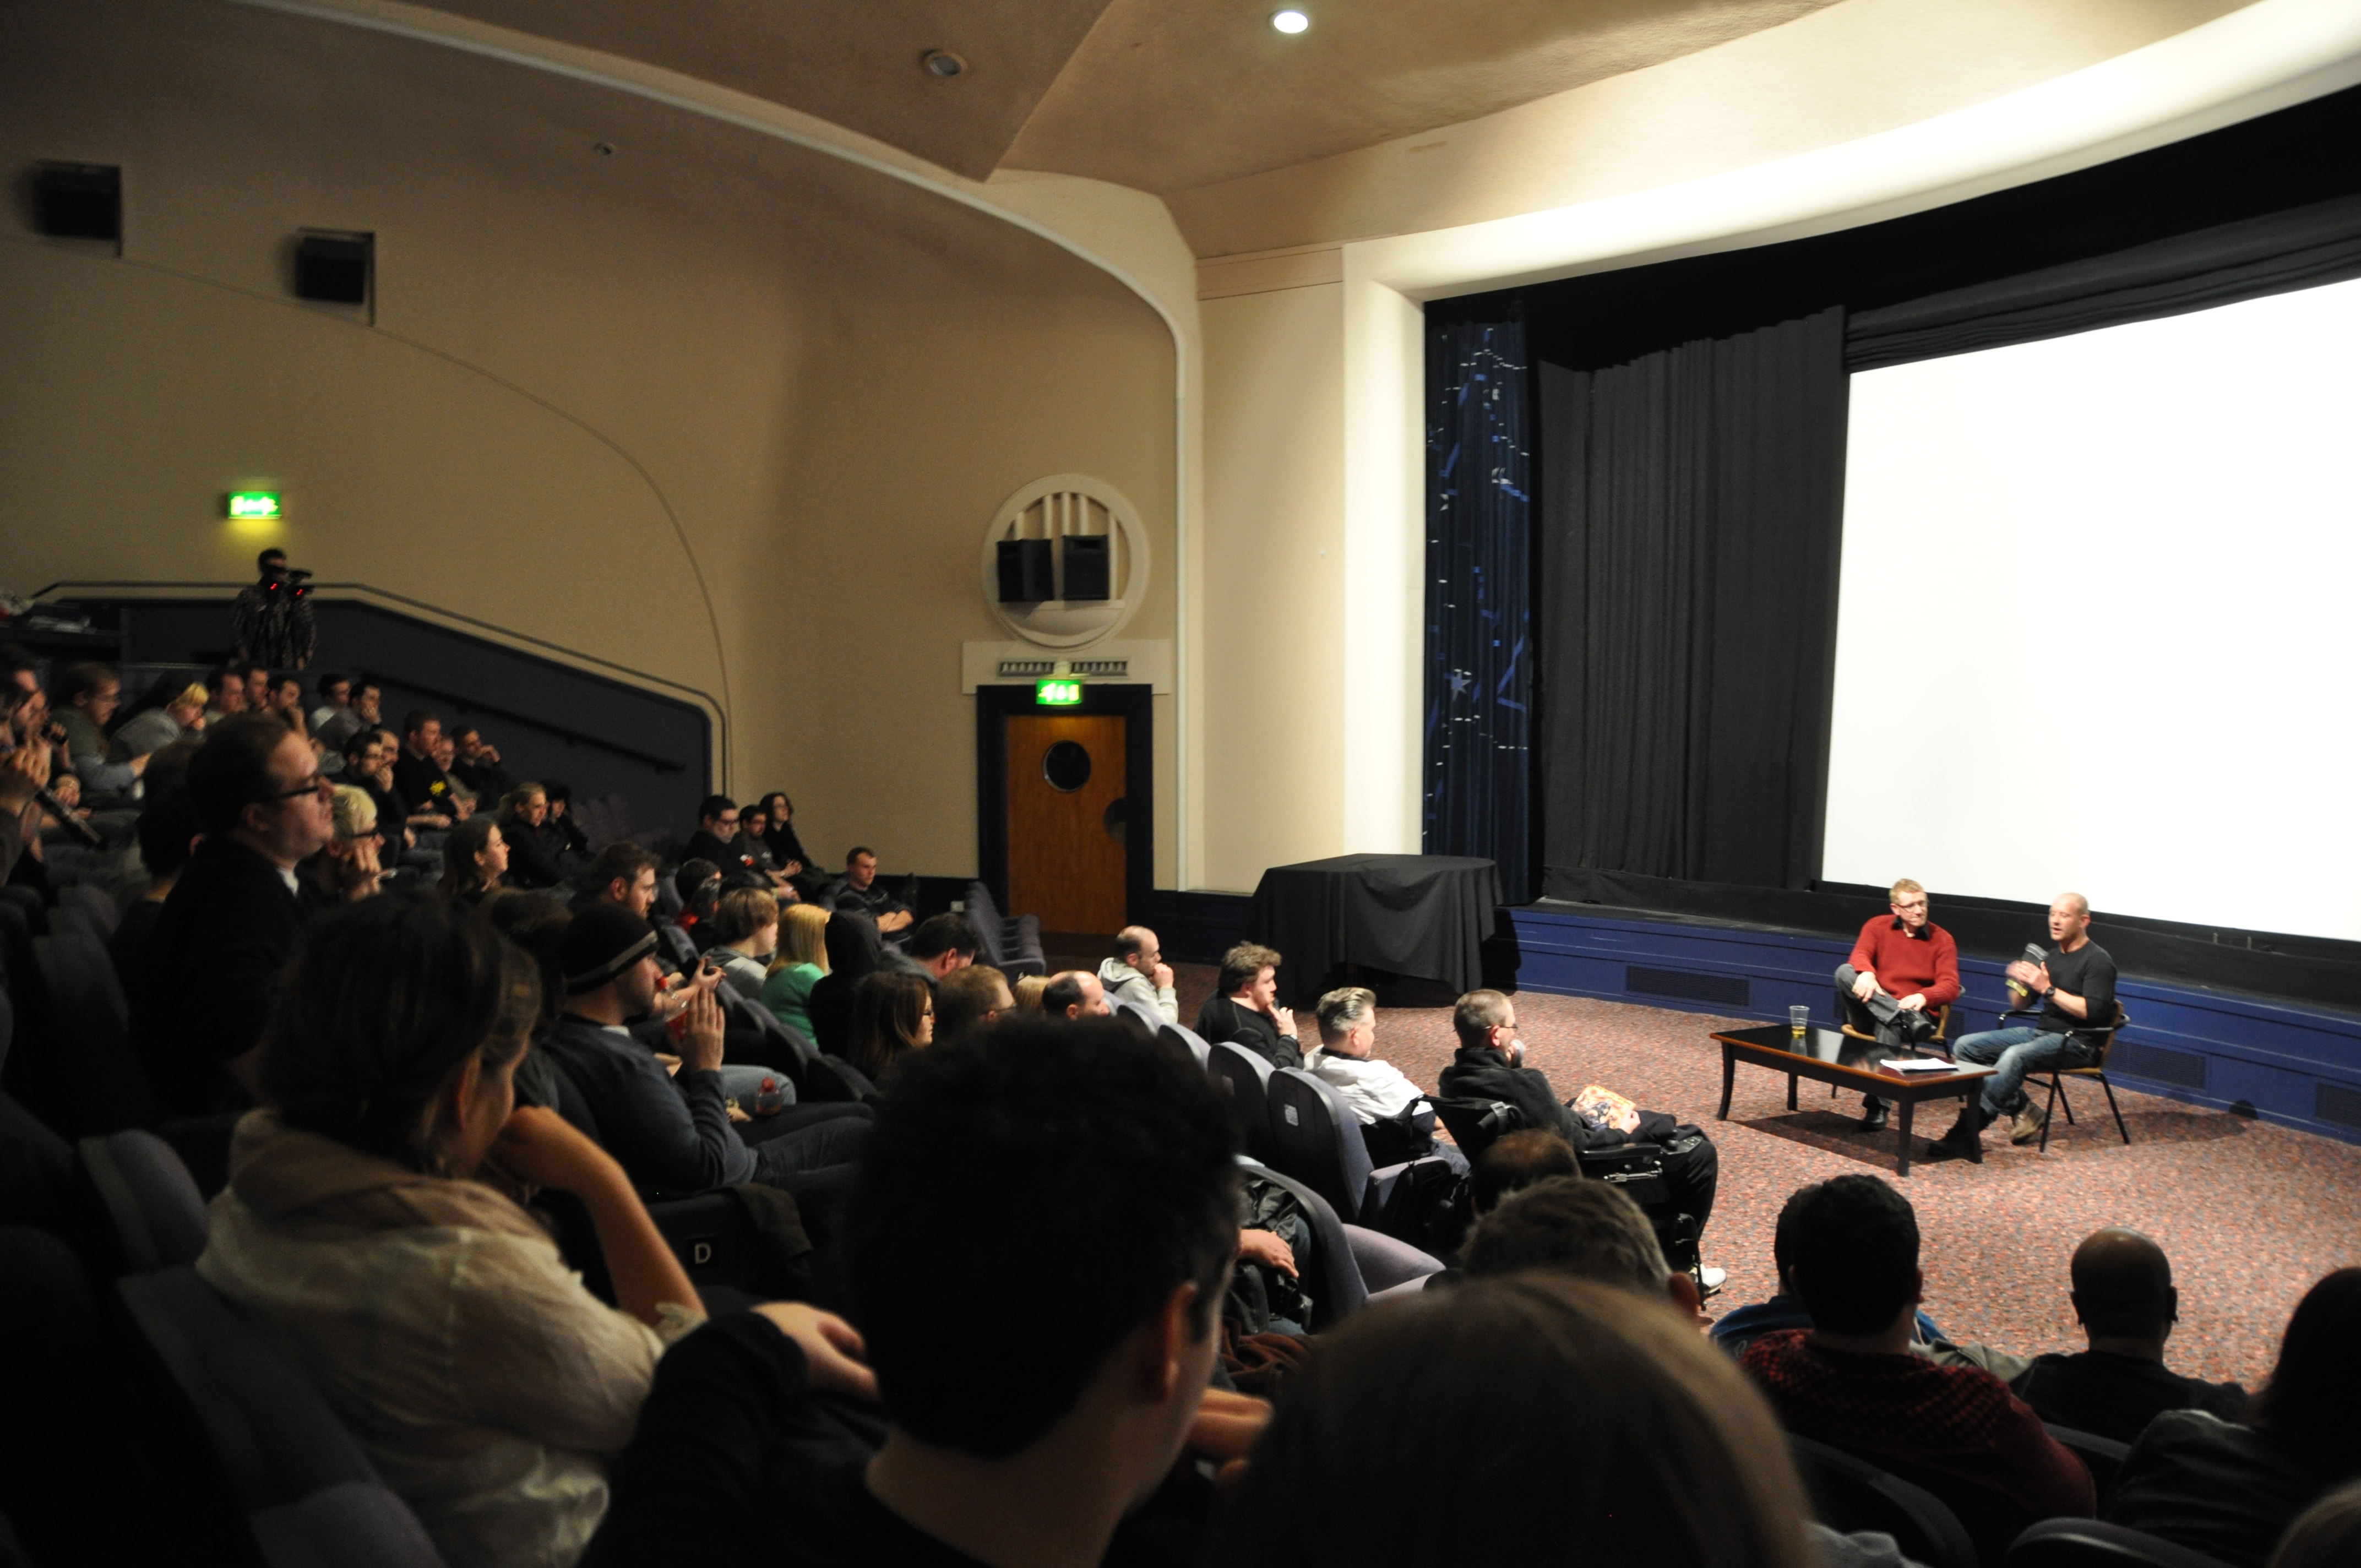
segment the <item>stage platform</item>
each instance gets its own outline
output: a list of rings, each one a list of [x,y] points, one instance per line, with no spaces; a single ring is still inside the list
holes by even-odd
[[[2143,1091],[2361,1144],[2361,1011],[2125,973],[2118,992],[2132,1023],[2117,1038],[2109,1076]],[[1518,989],[1757,1019],[1784,1020],[1791,1004],[1808,1004],[1816,1019],[1834,1023],[1832,971],[1850,953],[1850,939],[1817,932],[1597,905],[1546,902],[1509,911],[1514,927]],[[2004,1003],[2003,959],[1961,952],[1963,995],[1950,1037],[1990,1027]]]

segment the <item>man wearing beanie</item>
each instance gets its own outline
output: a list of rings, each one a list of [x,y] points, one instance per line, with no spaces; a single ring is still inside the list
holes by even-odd
[[[565,1010],[546,1038],[544,1049],[581,1096],[604,1146],[645,1195],[680,1195],[747,1181],[779,1187],[806,1199],[831,1197],[842,1188],[869,1127],[865,1106],[796,1106],[748,1124],[752,1145],[732,1123],[720,1069],[723,1051],[723,1015],[709,989],[697,989],[688,1002],[677,1046],[681,1064],[674,1075],[623,1025],[653,1009],[660,977],[655,934],[647,922],[619,904],[593,903],[576,913],[559,946],[566,992]]]

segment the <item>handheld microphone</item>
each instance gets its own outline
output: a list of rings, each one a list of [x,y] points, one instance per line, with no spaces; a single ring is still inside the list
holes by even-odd
[[[2046,960],[2046,949],[2038,944],[2029,943],[2024,947],[2022,957],[2024,960],[2037,967]],[[2020,1007],[2030,999],[2031,993],[2027,987],[2012,978],[2005,983],[2015,1003]]]

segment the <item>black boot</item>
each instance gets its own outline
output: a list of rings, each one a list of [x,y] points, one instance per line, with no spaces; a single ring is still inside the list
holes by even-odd
[[[1874,1132],[1885,1128],[1888,1124],[1888,1102],[1872,1096],[1866,1096],[1864,1102],[1864,1113],[1856,1125],[1861,1131]]]
[[[1931,1146],[1926,1157],[1937,1160],[1971,1157],[1976,1151],[1983,1129],[1993,1118],[1993,1113],[1984,1109],[1980,1097],[1971,1100],[1963,1109],[1959,1120],[1944,1135]]]

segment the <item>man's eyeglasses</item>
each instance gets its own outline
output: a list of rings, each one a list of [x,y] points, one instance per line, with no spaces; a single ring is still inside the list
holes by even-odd
[[[315,772],[296,786],[260,797],[266,802],[287,800],[313,795],[333,797],[335,787],[335,781],[323,773]]]

